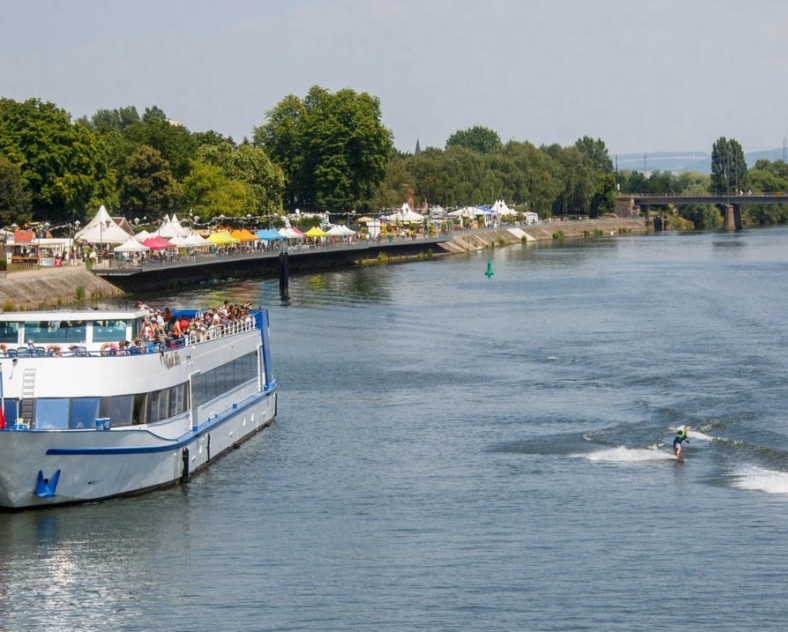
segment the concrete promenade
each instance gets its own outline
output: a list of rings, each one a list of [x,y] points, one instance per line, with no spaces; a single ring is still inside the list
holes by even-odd
[[[84,305],[93,305],[99,298],[185,286],[211,279],[276,277],[278,270],[278,251],[265,251],[246,254],[185,256],[163,263],[151,263],[141,267],[106,267],[90,272],[82,265],[60,268],[44,268],[11,273],[4,279],[0,278],[0,310],[6,306],[12,309],[52,309],[77,303],[77,288],[84,288]],[[557,221],[529,226],[504,226],[499,228],[458,231],[421,239],[400,238],[390,241],[362,241],[351,244],[337,244],[325,247],[293,248],[289,250],[290,270],[292,274],[354,266],[383,254],[394,260],[406,261],[430,250],[436,255],[459,254],[526,242],[553,241],[553,234],[560,230],[566,239],[579,238],[601,233],[606,236],[616,235],[620,232],[642,233],[651,229],[643,219],[610,219],[575,221]]]

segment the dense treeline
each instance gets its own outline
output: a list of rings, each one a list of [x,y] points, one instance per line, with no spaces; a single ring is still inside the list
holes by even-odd
[[[594,216],[615,211],[616,193],[699,193],[741,190],[750,187],[759,191],[788,191],[788,164],[761,160],[748,172],[741,146],[735,139],[718,138],[713,147],[711,174],[655,172],[648,176],[634,171],[616,173],[603,140],[585,136],[568,148],[556,144],[538,147],[526,141],[502,142],[496,131],[480,126],[454,132],[443,146],[407,155],[393,148],[391,131],[384,127],[378,98],[346,89],[332,93],[315,85],[303,99],[291,94],[278,103],[241,144],[213,130],[192,132],[154,105],[139,113],[135,106],[98,110],[94,115],[76,120],[54,104],[32,99],[22,102],[0,98],[0,225],[41,221],[60,223],[86,219],[101,203],[116,214],[153,221],[166,213],[192,210],[202,223],[216,217],[266,216],[292,209],[371,212],[400,206],[406,200],[422,205],[456,206],[486,204],[500,198],[524,210],[536,211],[541,216],[579,214]],[[701,205],[677,209],[689,227],[712,228],[720,225],[719,209]],[[788,207],[747,208],[748,221],[764,223],[788,221]]]

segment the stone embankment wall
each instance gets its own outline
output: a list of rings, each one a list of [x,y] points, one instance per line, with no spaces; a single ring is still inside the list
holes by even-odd
[[[59,268],[49,268],[9,273],[6,279],[0,279],[0,310],[17,310],[50,309],[77,304],[81,294],[83,305],[93,305],[97,299],[123,295],[124,291],[111,283],[94,275],[82,266]],[[603,219],[582,221],[560,222],[528,227],[509,227],[456,235],[449,241],[437,245],[447,253],[471,252],[494,246],[540,241],[553,240],[553,234],[562,231],[565,239],[583,238],[585,233],[591,236],[596,229],[606,235],[616,235],[621,232],[642,233],[650,230],[643,219]],[[329,266],[358,264],[350,258],[342,263],[316,254],[313,261],[294,265],[295,259],[291,259],[291,271],[297,271],[299,265],[303,265],[305,269],[324,269]],[[216,271],[195,268],[192,272],[196,275],[192,282],[207,278],[212,274],[220,274],[224,277],[241,273],[229,268]],[[264,269],[259,262],[253,262],[255,276],[277,274],[273,259],[271,270]],[[402,260],[415,260],[419,256],[408,251]],[[188,274],[182,270],[177,270],[178,278],[185,278]],[[141,289],[152,289],[152,282],[146,278],[146,284],[151,286]],[[392,251],[392,256],[396,256],[397,251]],[[430,250],[436,245],[430,244]]]
[[[82,294],[85,304],[90,305],[98,298],[122,295],[122,291],[110,283],[96,276],[81,266],[37,269],[8,273],[7,278],[0,278],[0,310],[18,310],[51,309],[78,303],[78,289],[82,287]]]
[[[503,241],[505,245],[517,243],[522,243],[524,238],[527,242],[554,240],[553,235],[559,231],[563,233],[564,239],[589,237],[594,235],[595,230],[599,231],[608,236],[623,233],[644,233],[650,230],[644,219],[602,219],[596,220],[557,222],[537,226],[521,227],[504,227],[493,230],[462,234],[454,236],[451,241],[440,244],[443,249],[450,253],[471,252],[498,245]]]

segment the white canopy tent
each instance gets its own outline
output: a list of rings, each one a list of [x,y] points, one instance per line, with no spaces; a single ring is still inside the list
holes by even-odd
[[[132,237],[131,237],[121,245],[113,249],[113,252],[118,253],[135,253],[146,252],[150,250],[147,246],[145,246]]]
[[[420,223],[424,221],[424,216],[411,210],[408,204],[405,202],[399,212],[390,215],[386,218],[391,222]]]
[[[148,231],[144,230],[134,235],[134,239],[141,243],[142,242],[152,237],[154,235],[151,235]]]
[[[517,215],[516,211],[510,209],[502,199],[495,201],[491,209],[496,212],[499,216],[504,217],[513,217]]]
[[[86,241],[90,243],[122,243],[132,236],[115,223],[109,215],[104,206],[102,204],[96,214],[90,222],[74,236],[75,241]]]
[[[192,247],[200,247],[211,246],[212,244],[207,240],[200,235],[194,233],[185,238],[185,242],[187,246]]]

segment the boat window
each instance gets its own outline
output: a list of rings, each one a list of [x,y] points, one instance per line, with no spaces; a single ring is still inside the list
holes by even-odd
[[[171,417],[185,412],[186,408],[186,392],[187,384],[185,383],[175,386],[170,389],[170,405],[169,416]]]
[[[93,322],[93,342],[114,342],[126,340],[126,321],[122,320],[98,320]]]
[[[76,398],[72,400],[71,413],[68,426],[70,429],[95,428],[95,421],[99,416],[99,412],[100,398]]]
[[[67,321],[45,321],[27,322],[25,326],[25,338],[27,342],[32,341],[37,344],[58,343],[84,343],[86,340],[86,330],[83,321]]]
[[[131,425],[132,419],[133,399],[134,395],[123,395],[119,396],[107,397],[102,398],[101,403],[100,417],[111,418],[111,427],[119,427]]]
[[[196,407],[221,395],[257,377],[257,352],[252,352],[211,370],[197,375],[192,380],[192,405]]]
[[[134,395],[133,423],[136,425],[142,424],[146,424],[148,420],[148,401],[149,393],[140,393]]]
[[[34,427],[38,429],[65,429],[69,427],[69,406],[70,400],[67,398],[40,398],[35,400]]]
[[[0,325],[0,342],[5,343],[18,343],[18,337],[21,326],[21,322],[2,322]]]

